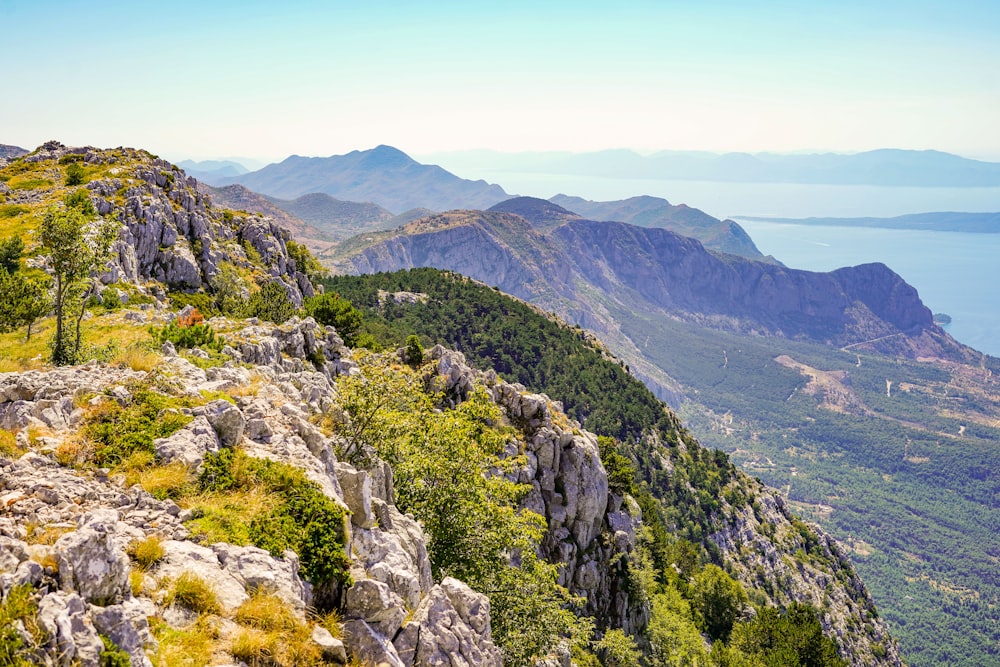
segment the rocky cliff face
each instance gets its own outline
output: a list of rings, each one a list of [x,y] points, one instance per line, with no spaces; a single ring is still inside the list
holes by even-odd
[[[503,208],[526,208],[521,197],[487,212],[455,211],[418,220],[396,232],[350,240],[322,257],[337,271],[364,273],[430,266],[462,273],[540,306],[597,333],[661,399],[676,407],[680,400],[679,384],[643,355],[643,342],[630,339],[614,312],[649,318],[670,317],[725,331],[808,340],[918,358],[965,359],[970,353],[932,322],[930,311],[923,305],[914,289],[884,265],[868,265],[824,273],[795,270],[778,265],[709,252],[696,240],[661,229],[584,220],[550,203],[545,208],[527,207],[542,218],[536,225]]]
[[[199,543],[188,528],[192,513],[100,469],[79,469],[58,464],[57,458],[76,437],[85,412],[80,397],[99,395],[93,401],[128,401],[133,383],[152,380],[176,393],[196,398],[204,392],[238,394],[235,398],[205,402],[183,411],[193,418],[187,426],[155,444],[160,462],[198,468],[209,453],[236,447],[255,457],[283,462],[304,470],[326,495],[352,511],[344,535],[353,583],[344,593],[342,641],[314,624],[311,641],[331,662],[346,662],[348,653],[360,659],[397,666],[441,664],[442,658],[477,665],[499,665],[502,657],[491,642],[488,600],[455,579],[432,581],[425,541],[420,525],[394,508],[391,476],[380,467],[365,472],[335,459],[331,440],[309,421],[336,401],[331,379],[337,374],[357,372],[339,338],[308,320],[279,327],[250,326],[228,334],[230,363],[204,371],[165,348],[165,360],[156,371],[144,372],[94,365],[32,373],[0,375],[0,408],[4,427],[15,432],[26,453],[14,460],[0,458],[0,543],[0,597],[27,586],[38,613],[14,626],[33,665],[98,665],[103,634],[128,653],[133,665],[149,665],[158,648],[150,623],[188,628],[197,616],[166,595],[172,581],[193,575],[211,586],[219,605],[198,623],[209,623],[220,657],[240,628],[229,619],[253,596],[263,591],[280,599],[303,624],[315,593],[300,575],[298,557],[289,551],[279,558],[258,547]],[[147,538],[157,538],[163,551],[152,567],[144,570],[128,553]],[[303,359],[319,355],[327,361],[319,370]],[[38,530],[60,535],[57,540],[39,542]],[[254,394],[240,391],[253,384]]]
[[[263,216],[216,208],[197,188],[197,182],[169,163],[136,149],[69,148],[57,142],[49,142],[21,159],[37,169],[59,175],[62,163],[75,162],[96,173],[85,185],[94,206],[100,215],[119,224],[114,258],[101,278],[104,283],[128,282],[145,291],[147,282],[154,281],[171,290],[192,291],[206,288],[225,266],[263,281],[278,281],[283,285],[294,303],[300,304],[303,298],[313,294],[313,286],[289,256],[286,244],[291,238],[289,232]],[[19,189],[7,194],[8,203],[36,206],[60,191],[59,187],[43,186],[38,189]]]

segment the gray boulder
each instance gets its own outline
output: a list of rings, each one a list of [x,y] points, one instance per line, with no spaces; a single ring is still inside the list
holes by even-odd
[[[219,448],[219,439],[208,418],[204,416],[198,416],[185,427],[166,438],[155,439],[153,444],[157,455],[165,462],[179,461],[191,468],[195,468],[201,465],[206,454],[218,452]]]
[[[492,642],[489,612],[489,602],[485,595],[477,593],[463,583],[453,578],[445,578],[441,585],[435,586],[422,602],[409,621],[395,637],[394,645],[400,658],[407,667],[429,667],[439,665],[490,667],[500,667],[503,663],[502,654]]]
[[[77,592],[84,599],[92,604],[105,605],[120,600],[128,594],[129,588],[130,561],[123,548],[114,540],[115,528],[118,521],[116,510],[97,510],[81,516],[79,529],[63,536],[53,545],[59,567],[60,586],[65,590]]]
[[[410,667],[401,660],[392,642],[373,628],[363,620],[355,619],[346,621],[343,626],[345,639],[353,657],[362,664],[384,667]]]
[[[93,623],[98,632],[107,637],[117,646],[130,655],[132,667],[153,667],[151,662],[144,652],[148,649],[156,651],[157,643],[150,631],[147,620],[145,607],[133,598],[122,604],[92,610]]]
[[[243,584],[246,589],[271,593],[280,598],[294,609],[303,614],[311,601],[310,586],[299,577],[299,560],[294,552],[286,550],[282,559],[273,558],[268,551],[252,546],[241,547],[222,543],[211,545],[224,570]]]
[[[240,410],[233,404],[221,399],[210,402],[204,406],[204,414],[218,435],[221,445],[225,447],[232,447],[237,445],[242,439],[246,421]]]
[[[39,625],[45,633],[46,641],[44,649],[52,664],[61,667],[69,667],[73,665],[95,666],[99,664],[100,654],[104,647],[97,630],[89,617],[87,605],[81,597],[73,593],[55,592],[44,596],[39,604],[37,618]]]
[[[234,611],[249,598],[242,581],[230,572],[222,568],[218,555],[210,548],[186,541],[168,540],[163,542],[164,556],[157,564],[155,575],[160,585],[165,586],[185,572],[197,576],[209,584],[215,593],[218,601],[223,610],[228,613]]]
[[[339,639],[335,638],[324,628],[320,626],[316,626],[311,635],[312,641],[320,647],[324,659],[344,665],[347,661],[347,656],[344,643]]]
[[[367,472],[358,470],[346,463],[335,463],[336,475],[343,494],[343,498],[345,503],[351,511],[351,520],[354,525],[361,528],[372,528],[376,522],[372,509],[372,489],[371,478]]]
[[[404,600],[396,594],[384,583],[370,579],[363,579],[355,582],[347,591],[344,612],[345,618],[361,619],[382,635],[392,637],[401,626],[407,615]]]

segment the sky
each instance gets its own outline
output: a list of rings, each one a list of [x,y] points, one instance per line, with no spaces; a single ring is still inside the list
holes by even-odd
[[[272,162],[292,154],[326,156],[387,143],[415,155],[482,148],[504,151],[678,150],[803,152],[821,151],[853,152],[878,148],[934,149],[1000,162],[1000,1],[747,2],[743,1],[573,2],[449,2],[339,2],[173,1],[168,3],[0,0],[0,26],[4,35],[0,124],[0,142],[31,149],[52,138],[70,145],[137,146],[174,160],[243,157]]]

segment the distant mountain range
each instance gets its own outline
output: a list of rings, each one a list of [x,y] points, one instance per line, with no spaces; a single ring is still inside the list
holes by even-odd
[[[30,151],[17,146],[11,145],[0,144],[0,158],[4,159],[15,158],[26,154]]]
[[[977,233],[1000,233],[1000,213],[948,212],[930,212],[911,214],[888,218],[867,217],[853,218],[812,217],[808,218],[788,218],[749,216],[736,216],[740,220],[774,222],[805,225],[889,228],[894,229],[923,230]]]
[[[657,227],[671,230],[681,235],[696,238],[708,248],[750,258],[774,260],[763,256],[750,237],[737,223],[731,220],[719,220],[698,209],[682,204],[674,205],[665,199],[649,196],[640,196],[618,201],[598,202],[560,194],[548,199],[552,202],[578,213],[583,217],[594,220],[623,222],[644,227]]]
[[[184,160],[177,163],[180,168],[184,169],[187,174],[194,177],[200,181],[208,183],[216,182],[222,179],[236,177],[249,172],[243,164],[232,160],[210,160],[202,161]]]
[[[324,193],[343,200],[375,203],[394,213],[402,213],[411,209],[422,208],[439,211],[457,208],[485,208],[510,197],[500,186],[461,178],[437,166],[421,164],[397,149],[382,145],[373,149],[323,158],[292,156],[281,162],[247,174],[210,180],[211,185],[241,184],[254,191],[276,198],[290,200],[312,193]]]
[[[610,150],[587,153],[503,153],[492,151],[475,151],[447,153],[430,156],[453,169],[483,171],[500,175],[506,171],[600,177],[738,182],[897,186],[1000,187],[1000,163],[978,161],[939,151],[881,149],[853,154],[818,153],[801,155],[664,151],[645,156],[630,150]]]
[[[734,256],[709,253],[700,242],[664,229],[588,220],[548,201],[526,197],[507,200],[486,211],[454,211],[421,219],[399,229],[347,240],[325,256],[338,270],[363,273],[426,266],[449,269],[468,275],[547,308],[598,333],[669,399],[672,381],[642,368],[642,356],[623,334],[624,319],[652,313],[725,331],[817,341],[838,346],[859,345],[912,357],[925,356],[963,357],[962,348],[932,322],[931,313],[920,301],[915,290],[882,264],[869,265],[825,273],[799,271]]]
[[[519,203],[499,187],[464,179],[435,166],[420,164],[395,148],[380,146],[374,149],[326,158],[293,158],[238,177],[242,185],[230,185],[215,189],[216,197],[225,197],[226,205],[267,214],[276,208],[283,212],[273,217],[293,216],[290,229],[307,226],[314,230],[295,233],[335,242],[363,232],[393,229],[440,210],[453,209],[476,210],[494,206],[496,210],[518,213]],[[618,201],[599,202],[557,194],[551,199],[553,222],[574,218],[629,222],[640,226],[665,228],[699,240],[709,249],[774,262],[773,258],[765,258],[742,228],[731,220],[721,221],[699,210],[683,205],[674,205],[665,199],[645,196]],[[272,193],[324,187],[289,199]],[[538,200],[531,199],[531,218],[538,223]],[[423,202],[396,215],[391,212],[400,207]],[[372,195],[362,202],[343,199],[363,195]],[[249,192],[262,193],[257,201],[248,196]],[[329,190],[350,193],[335,197]],[[506,209],[502,202],[512,202]]]

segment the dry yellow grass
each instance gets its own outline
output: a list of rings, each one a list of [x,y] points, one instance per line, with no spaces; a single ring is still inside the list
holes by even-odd
[[[162,540],[159,536],[153,535],[142,540],[138,540],[134,542],[129,546],[128,553],[135,563],[143,570],[147,569],[164,557],[164,550],[162,546]]]
[[[176,461],[166,465],[158,465],[146,467],[136,467],[126,472],[126,484],[130,486],[137,483],[145,490],[158,499],[177,498],[183,495],[194,481],[194,476],[184,463]],[[142,456],[151,458],[153,456],[141,451]],[[137,458],[133,456],[131,460]]]
[[[33,522],[29,522],[26,526],[26,533],[25,542],[32,545],[41,545],[52,546],[63,535],[74,530],[75,526],[44,525]]]
[[[0,457],[9,458],[18,458],[24,453],[17,444],[16,435],[12,432],[5,429],[0,429]]]
[[[281,599],[269,593],[257,592],[235,612],[234,620],[245,628],[234,636],[230,650],[234,657],[252,665],[276,665],[280,667],[303,667],[324,663],[318,646],[311,639],[312,628]]]
[[[183,572],[173,583],[166,599],[167,604],[178,604],[198,613],[203,614],[218,614],[221,610],[217,595],[211,584],[199,576],[189,572]]]
[[[63,439],[61,443],[56,447],[54,454],[57,462],[62,466],[78,468],[83,466],[93,460],[94,452],[94,445],[80,434],[71,434]]]
[[[202,617],[189,627],[183,629],[173,628],[160,619],[154,618],[150,620],[150,627],[154,636],[158,641],[158,648],[155,655],[151,656],[153,664],[157,667],[203,667],[210,664],[218,646],[218,633],[209,619]]]
[[[128,367],[135,371],[152,372],[163,360],[162,355],[158,353],[140,345],[132,345],[119,352],[112,358],[111,364],[122,367]]]

